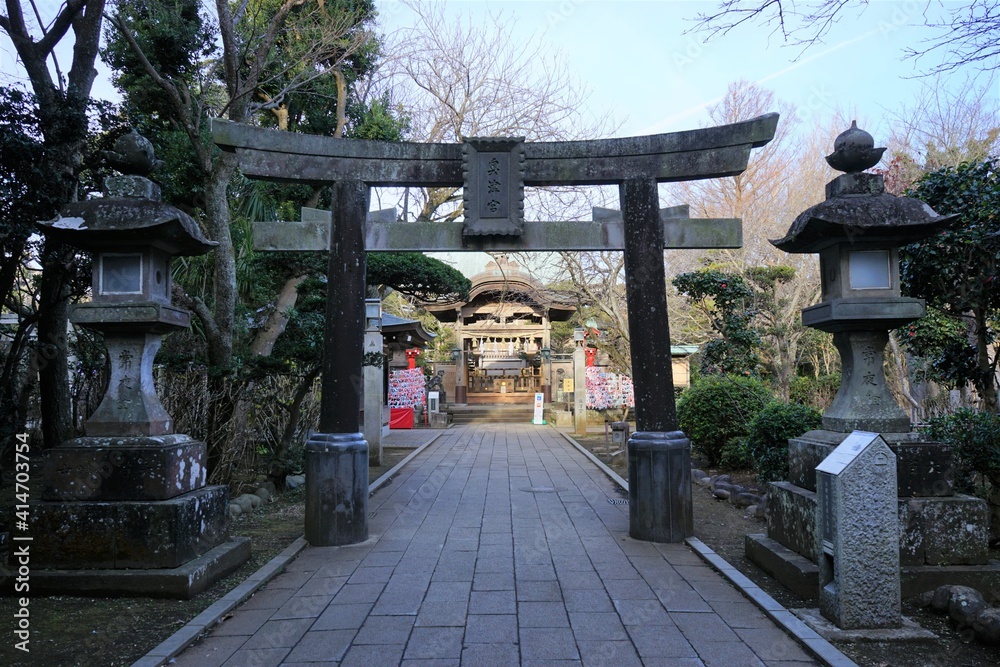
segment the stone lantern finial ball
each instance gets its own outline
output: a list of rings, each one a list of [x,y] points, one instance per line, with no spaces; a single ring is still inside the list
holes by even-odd
[[[104,152],[104,156],[111,167],[127,175],[146,176],[162,163],[155,158],[154,149],[150,141],[133,129],[128,133],[123,135],[115,142],[113,150]]]
[[[828,164],[836,170],[848,173],[857,173],[875,166],[879,161],[886,148],[874,148],[874,138],[867,132],[857,127],[856,121],[852,121],[851,127],[836,138],[834,144],[834,152],[825,158]]]

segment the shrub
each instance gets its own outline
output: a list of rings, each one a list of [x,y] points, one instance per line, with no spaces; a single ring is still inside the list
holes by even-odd
[[[810,375],[793,377],[790,384],[789,399],[791,403],[807,405],[822,411],[829,407],[839,388],[841,378],[839,373],[819,375],[817,378]]]
[[[931,419],[925,432],[933,438],[953,446],[958,470],[955,480],[961,490],[980,494],[995,501],[1000,489],[1000,415],[992,412],[982,412],[962,408],[951,414]]]
[[[705,459],[708,466],[713,467],[720,463],[725,447],[732,439],[743,437],[747,434],[750,422],[773,397],[765,385],[757,378],[729,375],[709,375],[701,378],[681,395],[677,408],[680,427],[691,440],[694,451]]]
[[[815,408],[805,405],[775,401],[765,406],[750,424],[748,435],[742,442],[740,448],[750,467],[757,471],[759,481],[764,482],[782,480],[788,478],[787,440],[819,427],[821,423],[821,415]]]

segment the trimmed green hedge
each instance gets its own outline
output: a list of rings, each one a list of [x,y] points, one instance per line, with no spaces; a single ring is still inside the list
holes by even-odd
[[[691,440],[693,451],[704,458],[708,466],[714,467],[721,463],[726,446],[745,437],[754,418],[773,398],[768,388],[757,378],[732,375],[706,375],[682,393],[677,406],[679,426]]]
[[[775,401],[764,407],[751,423],[748,434],[740,446],[741,453],[748,466],[756,471],[761,482],[767,482],[787,479],[788,471],[788,439],[799,436],[821,426],[821,414],[813,407],[792,403],[786,403]]]
[[[1000,414],[962,408],[949,415],[931,419],[925,432],[935,439],[953,446],[958,470],[954,480],[961,490],[995,498],[1000,487]]]

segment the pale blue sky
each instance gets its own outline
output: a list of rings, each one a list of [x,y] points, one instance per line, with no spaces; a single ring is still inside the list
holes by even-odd
[[[928,3],[891,0],[871,0],[863,13],[859,2],[848,7],[824,41],[803,53],[801,48],[783,45],[780,36],[765,28],[747,26],[705,44],[703,33],[685,34],[699,10],[708,11],[715,5],[714,0],[585,1],[565,0],[551,2],[519,1],[452,0],[446,3],[449,13],[482,16],[489,11],[502,11],[516,18],[519,38],[526,40],[546,39],[554,51],[562,53],[572,72],[589,86],[594,109],[609,109],[622,124],[619,135],[648,134],[694,128],[707,121],[706,107],[720,100],[730,83],[739,79],[755,81],[775,91],[779,98],[795,105],[805,127],[811,119],[825,120],[838,111],[857,115],[877,138],[887,136],[892,114],[912,104],[927,79],[912,78],[937,61],[932,56],[918,61],[903,59],[903,49],[936,34],[923,26],[923,12]],[[385,30],[403,26],[412,20],[410,10],[396,0],[377,1]],[[950,76],[956,80],[974,72],[958,71]],[[997,100],[1000,105],[1000,82],[996,82]]]
[[[448,14],[484,18],[488,12],[503,12],[515,19],[518,39],[545,40],[553,50],[562,54],[570,72],[588,86],[595,116],[607,109],[619,123],[618,137],[676,131],[709,124],[707,108],[721,99],[730,83],[740,79],[754,81],[774,91],[778,99],[796,106],[800,133],[828,123],[833,116],[854,118],[884,146],[896,117],[914,105],[923,88],[929,84],[956,85],[978,72],[968,67],[936,80],[917,76],[937,63],[936,56],[916,60],[904,58],[904,51],[937,34],[923,25],[926,2],[871,0],[862,13],[859,1],[848,7],[823,42],[803,52],[801,47],[787,46],[770,29],[749,25],[704,44],[704,34],[690,32],[696,14],[716,6],[714,0],[583,1],[579,0],[528,1],[451,0],[445,3]],[[412,23],[413,12],[396,0],[378,0],[382,26],[388,32]],[[449,254],[445,258],[469,275],[481,269],[488,258],[481,254]],[[994,79],[995,103],[1000,107],[1000,80]],[[941,11],[935,2],[929,11]]]
[[[543,39],[566,59],[570,71],[589,87],[594,110],[610,110],[622,124],[619,135],[656,133],[695,127],[705,122],[705,106],[718,100],[731,82],[741,78],[758,82],[774,90],[779,98],[796,105],[803,120],[828,117],[837,110],[856,111],[876,138],[889,133],[886,119],[911,103],[927,80],[912,77],[935,62],[932,57],[919,61],[903,59],[903,49],[935,34],[923,26],[923,10],[940,12],[939,1],[870,0],[863,13],[860,0],[850,4],[823,43],[805,51],[785,45],[770,29],[748,26],[705,44],[701,33],[684,34],[699,10],[711,10],[716,0],[667,0],[625,1],[593,0],[521,1],[453,0],[446,2],[447,13],[483,16],[489,11],[503,11],[515,17],[518,37],[526,41]],[[396,0],[377,0],[384,31],[389,32],[412,21],[410,10]],[[5,37],[0,38],[0,83],[10,83],[24,75],[15,64],[13,46]],[[100,75],[94,90],[99,97],[115,98],[106,70],[99,64]],[[39,9],[47,20],[56,14],[62,0],[38,0]],[[69,43],[61,49],[63,69],[69,67]],[[949,76],[955,81],[975,72],[960,70]],[[1000,106],[1000,79],[993,81]],[[945,5],[966,5],[965,1],[946,0]]]

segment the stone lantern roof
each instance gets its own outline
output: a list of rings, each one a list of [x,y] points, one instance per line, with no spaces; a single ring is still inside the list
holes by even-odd
[[[180,209],[158,201],[147,199],[114,197],[96,199],[66,204],[55,220],[38,222],[47,235],[60,241],[88,251],[103,251],[115,246],[152,246],[172,255],[201,255],[213,249],[218,243],[206,238],[194,220]]]
[[[903,246],[930,235],[944,223],[956,217],[938,215],[932,208],[917,199],[895,196],[883,192],[875,194],[838,194],[808,209],[795,218],[785,237],[770,241],[775,247],[790,253],[814,253],[832,245],[843,242],[890,246]],[[872,174],[839,176],[831,185],[843,179],[857,180],[857,176],[882,178]]]
[[[886,248],[903,246],[930,235],[954,216],[940,216],[929,206],[917,199],[892,195],[885,192],[883,175],[862,172],[878,163],[886,148],[875,148],[872,136],[852,122],[852,126],[835,139],[834,153],[826,157],[828,164],[839,171],[846,172],[826,185],[826,201],[811,207],[796,217],[784,238],[769,241],[776,247],[788,253],[815,253],[838,243],[858,244],[873,248]]]
[[[90,252],[102,252],[124,247],[152,247],[172,256],[205,254],[219,244],[206,238],[195,221],[180,209],[160,201],[160,187],[145,177],[163,163],[155,158],[152,143],[133,130],[117,139],[113,151],[104,152],[105,162],[123,174],[105,179],[105,197],[67,204],[61,209],[55,220],[36,223],[48,237]]]

